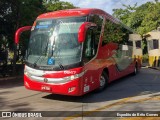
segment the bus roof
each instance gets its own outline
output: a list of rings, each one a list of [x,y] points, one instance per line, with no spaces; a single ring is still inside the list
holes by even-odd
[[[42,19],[51,18],[55,18],[68,17],[79,16],[83,16],[88,15],[88,14],[97,12],[101,14],[105,14],[105,12],[99,9],[89,8],[79,8],[77,9],[72,9],[62,10],[50,12],[42,14],[37,17],[37,19]]]
[[[75,8],[77,9],[72,9],[60,10],[46,13],[42,14],[37,17],[37,19],[42,19],[57,18],[62,18],[69,17],[82,16],[86,16],[93,13],[96,14],[96,13],[98,14],[102,14],[100,15],[105,16],[113,22],[121,24],[123,27],[133,32],[134,32],[134,31],[125,25],[119,20],[115,18],[111,15],[104,11],[100,9],[94,8]]]

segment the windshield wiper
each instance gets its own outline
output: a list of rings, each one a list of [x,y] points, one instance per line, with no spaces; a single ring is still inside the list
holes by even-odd
[[[60,56],[61,50],[59,49],[57,49],[56,54],[58,60],[57,64],[58,63],[60,69],[63,70],[64,70],[64,66],[62,64]]]
[[[64,70],[64,67],[60,62],[58,63],[61,70]]]
[[[34,69],[37,65],[37,63],[42,56],[43,55],[40,55],[33,64]]]

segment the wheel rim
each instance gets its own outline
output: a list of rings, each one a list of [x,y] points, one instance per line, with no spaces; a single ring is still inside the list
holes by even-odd
[[[100,81],[100,87],[104,87],[105,83],[105,77],[103,76],[101,76]]]
[[[137,68],[136,66],[134,72],[137,73]]]

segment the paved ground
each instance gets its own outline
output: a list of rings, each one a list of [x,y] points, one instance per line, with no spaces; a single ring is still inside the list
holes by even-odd
[[[153,115],[160,115],[160,71],[148,68],[142,68],[137,76],[128,76],[112,83],[111,83],[107,89],[100,93],[93,92],[86,95],[80,97],[76,97],[56,95],[34,91],[31,91],[24,88],[23,83],[22,77],[19,77],[10,83],[4,82],[5,80],[0,80],[0,111],[9,111],[13,112],[18,111],[18,112],[27,111],[47,111],[42,113],[42,116],[46,115],[53,116],[59,116],[57,117],[46,117],[51,120],[55,119],[55,120],[59,119],[70,120],[98,120],[96,119],[105,120],[160,120],[160,117],[153,117]],[[31,118],[29,119],[37,120],[46,119],[46,118]],[[135,114],[136,115],[141,117],[129,117]],[[127,115],[128,117],[119,117],[123,115]],[[146,117],[147,115],[151,115],[151,117]],[[154,110],[156,112],[150,112]],[[83,111],[83,117],[81,116]],[[11,118],[16,120],[17,118]],[[27,117],[22,119],[28,119]],[[10,81],[13,79],[9,80]],[[18,118],[21,119],[23,118]]]

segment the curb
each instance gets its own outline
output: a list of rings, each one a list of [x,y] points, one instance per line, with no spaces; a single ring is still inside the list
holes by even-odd
[[[149,68],[149,66],[143,66],[140,68]]]
[[[160,67],[155,67],[145,66],[140,67],[143,68],[148,68],[160,71]]]
[[[147,67],[152,69],[159,70],[160,72],[160,68],[154,67]]]
[[[0,87],[3,87],[5,85],[10,85],[11,86],[15,84],[23,84],[23,76],[22,75],[20,76],[10,77],[0,78]]]

